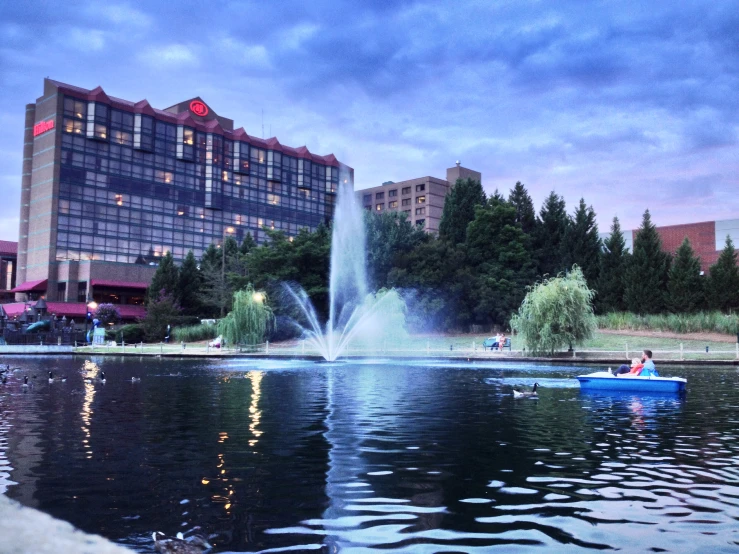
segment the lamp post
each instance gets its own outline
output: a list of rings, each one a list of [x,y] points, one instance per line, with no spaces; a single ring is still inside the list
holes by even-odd
[[[85,331],[85,339],[87,339],[89,325],[92,320],[92,311],[96,309],[98,305],[94,300],[88,297],[89,301],[86,306],[87,307]]]
[[[221,283],[221,318],[225,317],[225,294],[226,290],[225,283],[225,264],[226,260],[225,243],[227,235],[234,232],[234,228],[229,226],[229,227],[224,228],[222,243],[221,247],[222,251],[222,260]]]

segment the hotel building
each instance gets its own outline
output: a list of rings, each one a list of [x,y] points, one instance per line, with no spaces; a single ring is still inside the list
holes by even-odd
[[[341,164],[333,154],[318,156],[304,147],[294,148],[283,145],[275,138],[264,140],[248,135],[243,128],[235,129],[232,120],[219,115],[200,98],[192,98],[165,109],[155,109],[145,100],[135,102],[109,96],[100,87],[90,90],[45,79],[43,95],[26,108],[19,242],[18,247],[16,301],[23,301],[43,297],[52,302],[84,303],[91,300],[140,305],[160,257],[169,250],[179,262],[191,249],[198,258],[211,243],[220,244],[227,234],[240,241],[249,233],[259,242],[265,241],[265,229],[278,229],[293,237],[301,228],[313,229],[332,218],[335,197],[340,180],[353,186],[353,169]]]
[[[457,180],[470,178],[477,181],[481,181],[481,173],[464,167],[457,162],[455,167],[447,168],[445,180],[429,176],[417,178],[399,182],[386,182],[380,186],[364,189],[356,192],[358,200],[366,210],[378,212],[392,211],[404,213],[410,221],[417,225],[423,225],[427,232],[437,233],[439,226],[446,196]]]

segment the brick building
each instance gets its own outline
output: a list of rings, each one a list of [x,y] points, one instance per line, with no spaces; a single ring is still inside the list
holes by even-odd
[[[423,225],[428,232],[437,233],[447,193],[458,179],[471,179],[481,181],[481,173],[462,167],[458,161],[456,166],[447,169],[446,180],[429,176],[421,177],[399,182],[388,182],[378,186],[360,190],[356,192],[358,200],[366,210],[378,212],[391,211],[405,213],[410,221],[417,225]]]
[[[716,262],[725,245],[726,236],[730,236],[735,246],[739,246],[739,219],[711,221],[657,227],[657,231],[662,241],[664,250],[674,254],[687,236],[694,251],[701,260],[701,268],[705,273]],[[638,229],[623,231],[627,249],[631,253]],[[609,235],[603,233],[603,238]]]

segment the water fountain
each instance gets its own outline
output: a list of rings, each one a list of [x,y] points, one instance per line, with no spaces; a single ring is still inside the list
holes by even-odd
[[[353,187],[342,174],[340,181],[332,231],[329,292],[329,318],[324,327],[319,321],[315,309],[306,293],[299,287],[286,285],[287,290],[300,308],[308,325],[303,327],[304,337],[327,361],[334,361],[346,351],[350,341],[354,338],[360,338],[365,345],[379,344],[392,322],[394,335],[404,328],[405,303],[395,290],[383,290],[373,294],[369,292],[366,263],[366,241],[362,209],[356,202]]]

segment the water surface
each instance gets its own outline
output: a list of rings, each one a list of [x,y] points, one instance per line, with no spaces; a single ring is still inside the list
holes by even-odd
[[[739,538],[739,374],[735,368],[663,368],[663,373],[689,378],[687,396],[581,393],[573,377],[588,368],[517,364],[374,360],[357,363],[321,364],[291,361],[76,358],[8,358],[0,361],[22,367],[0,391],[0,491],[17,500],[142,552],[152,552],[151,534],[155,529],[170,534],[200,526],[219,552],[298,551],[365,552],[570,552],[581,550],[736,552]],[[512,400],[511,389],[540,383],[540,400]],[[48,383],[49,368],[68,381]],[[104,370],[107,382],[83,380]],[[25,392],[20,385],[26,373],[34,386]]]

